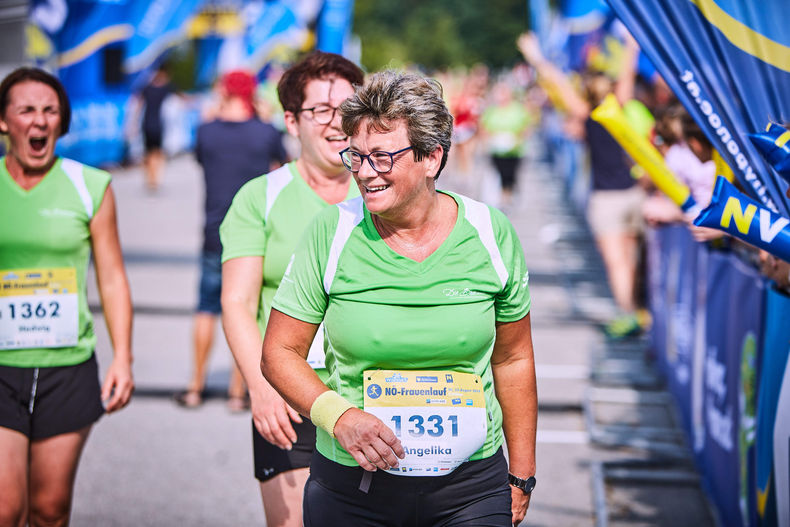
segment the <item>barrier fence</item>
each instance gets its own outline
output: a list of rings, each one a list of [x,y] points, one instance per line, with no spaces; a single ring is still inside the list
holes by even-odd
[[[753,265],[732,250],[718,250],[694,241],[685,226],[676,225],[650,230],[647,239],[649,305],[653,319],[651,342],[657,361],[677,404],[683,425],[705,488],[724,526],[790,525],[790,369],[787,365],[790,348],[790,298],[772,287]]]

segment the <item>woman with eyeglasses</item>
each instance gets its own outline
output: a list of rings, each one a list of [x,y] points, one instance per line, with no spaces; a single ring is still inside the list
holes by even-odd
[[[108,173],[56,155],[56,141],[69,130],[71,108],[65,89],[57,78],[41,69],[24,67],[12,71],[0,84],[0,133],[7,136],[8,154],[0,159],[0,526],[68,525],[77,467],[93,424],[105,413],[115,412],[128,404],[133,391],[131,338],[132,328],[132,304],[117,231],[115,203]],[[101,386],[95,351],[97,340],[87,298],[87,268],[92,253],[102,310],[114,351]]]
[[[465,197],[436,189],[435,182],[447,160],[453,123],[437,82],[415,75],[389,71],[376,74],[341,106],[343,131],[350,136],[350,146],[341,153],[344,165],[353,175],[362,196],[322,211],[307,230],[275,296],[265,335],[261,367],[267,379],[299,414],[309,415],[317,427],[317,449],[312,458],[303,507],[305,526],[360,525],[514,525],[524,518],[535,481],[536,387],[530,324],[530,297],[524,253],[513,227],[501,212]],[[318,377],[307,361],[315,333],[323,332],[329,378]],[[506,441],[509,460],[502,452]]]
[[[278,83],[278,94],[285,113],[285,121],[289,133],[300,141],[301,153],[297,160],[245,184],[238,192],[220,228],[222,247],[222,286],[221,299],[223,327],[231,350],[248,387],[253,420],[253,447],[255,475],[259,482],[268,527],[301,525],[302,494],[315,441],[315,427],[289,406],[264,378],[260,368],[261,350],[264,330],[273,298],[302,233],[315,214],[358,193],[338,154],[348,146],[348,136],[341,130],[338,106],[353,93],[352,85],[363,83],[363,73],[358,67],[339,55],[315,52],[285,72]],[[320,340],[315,344],[311,364],[321,379],[327,378]]]

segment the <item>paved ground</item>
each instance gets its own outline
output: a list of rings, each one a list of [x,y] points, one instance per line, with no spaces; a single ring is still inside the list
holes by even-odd
[[[145,192],[139,168],[113,171],[121,235],[136,311],[134,338],[136,394],[131,405],[119,414],[103,418],[92,433],[78,475],[72,522],[76,526],[216,526],[265,525],[265,521],[251,465],[251,422],[248,414],[229,414],[221,396],[227,385],[230,355],[220,331],[211,360],[208,387],[214,395],[198,410],[182,410],[171,401],[172,393],[183,388],[189,375],[191,314],[196,301],[202,214],[202,180],[199,169],[189,155],[170,160],[162,189],[155,196]],[[591,350],[603,344],[597,324],[612,314],[612,303],[606,292],[603,271],[580,219],[564,210],[560,186],[542,165],[533,165],[522,174],[521,192],[508,212],[522,239],[531,276],[533,325],[540,404],[538,439],[538,482],[525,526],[585,526],[595,524],[592,466],[598,461],[641,455],[619,449],[600,449],[591,444],[581,405],[590,383]],[[633,485],[620,488],[606,486],[604,500],[623,525],[705,525],[704,504],[698,493],[680,492],[658,499],[656,490]],[[497,190],[483,161],[478,161],[477,179],[467,182],[449,173],[442,176],[442,185],[496,202]],[[100,367],[109,365],[109,344],[100,314],[96,314]],[[667,516],[667,510],[682,513],[679,517]]]

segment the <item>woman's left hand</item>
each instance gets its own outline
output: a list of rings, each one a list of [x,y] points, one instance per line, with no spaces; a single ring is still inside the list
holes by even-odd
[[[519,525],[524,520],[530,500],[530,495],[515,487],[511,487],[511,504],[512,522],[514,527]]]
[[[119,410],[128,404],[131,398],[134,387],[130,361],[119,358],[115,358],[110,366],[103,384],[101,397],[105,405],[106,412],[109,413]]]

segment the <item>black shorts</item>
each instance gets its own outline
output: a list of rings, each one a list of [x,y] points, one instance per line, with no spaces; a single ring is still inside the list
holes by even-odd
[[[269,480],[280,474],[291,470],[309,467],[312,456],[315,449],[316,435],[316,428],[309,419],[302,417],[303,421],[301,424],[292,422],[293,427],[297,435],[297,440],[290,451],[282,449],[268,442],[257,430],[253,422],[252,428],[253,438],[254,469],[256,479],[262,482]]]
[[[493,156],[492,160],[495,167],[500,176],[501,187],[507,190],[511,190],[515,187],[517,171],[521,161],[521,158],[515,157],[501,157]]]
[[[347,467],[329,460],[318,452],[314,454],[310,467],[310,476],[305,487],[303,506],[303,518],[305,527],[349,525],[360,526],[470,526],[511,527],[511,492],[507,477],[507,464],[501,448],[492,456],[482,460],[466,462],[448,475],[432,477],[424,476],[398,476],[380,470],[372,473],[367,494],[360,489],[364,469],[357,467]]]
[[[148,152],[161,150],[163,142],[163,132],[161,128],[151,128],[143,131],[145,151]]]
[[[78,365],[61,367],[24,368],[0,366],[0,427],[8,428],[22,433],[31,440],[41,439],[76,431],[94,423],[104,413],[98,376],[98,368],[96,358],[93,354],[90,359]]]

